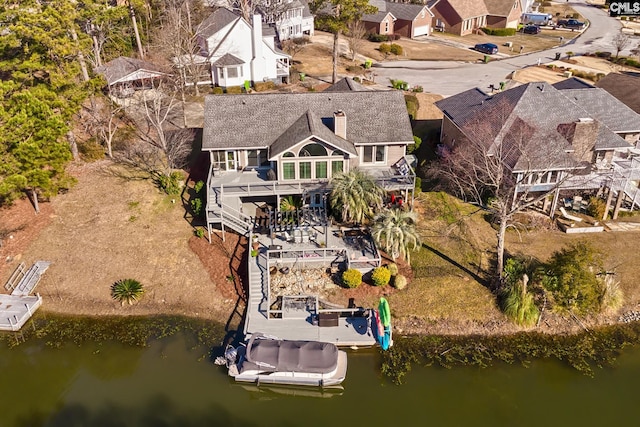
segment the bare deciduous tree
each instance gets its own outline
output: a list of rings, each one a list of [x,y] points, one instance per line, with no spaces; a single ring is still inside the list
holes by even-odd
[[[616,53],[615,58],[619,58],[619,53],[627,47],[631,41],[630,36],[624,33],[620,32],[614,37],[613,41],[613,45],[616,50]]]
[[[91,127],[91,133],[96,135],[98,140],[105,148],[107,156],[113,159],[113,142],[117,132],[120,128],[120,124],[125,120],[123,113],[125,108],[113,103],[108,97],[102,102],[98,102],[92,101],[92,106],[89,111],[90,115],[90,121],[86,124]]]
[[[155,43],[157,48],[177,69],[182,81],[182,87],[193,85],[196,95],[199,95],[198,83],[208,72],[208,64],[205,57],[201,56],[202,50],[198,36],[202,29],[200,25],[194,27],[192,23],[195,19],[203,21],[202,10],[194,1],[184,0],[175,0],[166,2],[161,18],[161,23],[155,35]]]
[[[282,42],[282,48],[286,53],[290,55],[293,61],[296,54],[303,50],[305,46],[310,42],[307,36],[298,38],[286,40]]]
[[[153,176],[165,175],[169,176],[172,170],[184,167],[191,151],[194,137],[194,130],[182,128],[183,117],[182,104],[178,101],[179,87],[173,82],[167,80],[158,84],[154,91],[142,91],[142,99],[135,112],[131,111],[130,116],[135,124],[137,141],[132,142],[117,156],[117,160],[147,172]]]
[[[506,229],[511,225],[514,215],[545,199],[557,190],[561,184],[569,175],[558,170],[579,167],[579,160],[584,158],[576,152],[571,158],[565,153],[566,143],[558,133],[543,131],[513,115],[506,101],[501,100],[492,106],[486,106],[482,116],[469,120],[463,128],[466,136],[463,141],[456,141],[456,146],[448,148],[441,159],[433,162],[427,174],[461,197],[487,209],[491,214],[498,227],[496,247],[497,259],[496,276],[501,282],[503,273]]]
[[[360,49],[365,41],[364,38],[366,34],[366,30],[365,26],[363,22],[359,20],[353,21],[348,24],[346,35],[349,49],[351,56],[352,61],[355,61],[357,55]]]

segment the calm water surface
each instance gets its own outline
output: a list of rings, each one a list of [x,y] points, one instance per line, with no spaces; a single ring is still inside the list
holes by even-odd
[[[117,344],[89,344],[52,349],[36,344],[26,344],[14,349],[0,348],[0,426],[93,426],[334,426],[338,425],[441,426],[549,426],[639,425],[640,415],[637,411],[638,389],[640,382],[640,348],[628,349],[614,369],[596,370],[596,378],[588,378],[557,362],[539,361],[528,367],[500,365],[489,368],[457,368],[450,370],[431,367],[414,367],[402,386],[395,386],[380,376],[378,354],[373,351],[350,352],[348,376],[342,393],[326,397],[292,395],[247,389],[233,383],[224,370],[207,361],[205,348],[193,348],[182,335],[159,341],[144,349],[124,348]]]

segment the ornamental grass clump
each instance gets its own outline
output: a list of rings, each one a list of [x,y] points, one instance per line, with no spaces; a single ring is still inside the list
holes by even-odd
[[[397,276],[399,272],[399,270],[397,264],[393,263],[391,263],[386,266],[387,268],[390,272],[391,276]]]
[[[405,276],[401,275],[396,275],[394,278],[393,285],[396,289],[401,290],[407,287],[407,280]]]
[[[362,274],[359,270],[355,269],[349,269],[344,271],[342,275],[342,281],[345,286],[349,288],[357,288],[362,282]]]
[[[113,299],[124,305],[125,302],[131,305],[139,300],[144,293],[143,285],[139,281],[132,279],[123,279],[114,283],[111,287],[111,295]]]

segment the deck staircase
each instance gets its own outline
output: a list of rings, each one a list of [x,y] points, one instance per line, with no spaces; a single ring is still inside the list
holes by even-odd
[[[218,189],[211,189],[208,194],[207,205],[206,210],[208,223],[213,224],[221,224],[235,231],[241,235],[246,235],[249,231],[253,229],[253,219],[243,214],[236,209],[224,203]]]
[[[248,313],[254,313],[258,312],[264,315],[267,309],[266,304],[268,304],[266,297],[267,293],[265,287],[267,284],[266,275],[268,274],[266,253],[261,250],[258,256],[250,259],[249,266],[249,284],[248,307]]]

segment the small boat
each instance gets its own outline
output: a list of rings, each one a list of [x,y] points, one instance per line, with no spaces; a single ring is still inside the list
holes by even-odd
[[[342,383],[346,376],[347,364],[347,356],[345,352],[338,349],[334,344],[315,341],[301,341],[283,340],[261,334],[253,334],[247,344],[235,348],[229,345],[225,352],[225,359],[229,375],[239,382],[248,382],[258,384],[278,384],[283,385],[328,387],[337,386]]]

